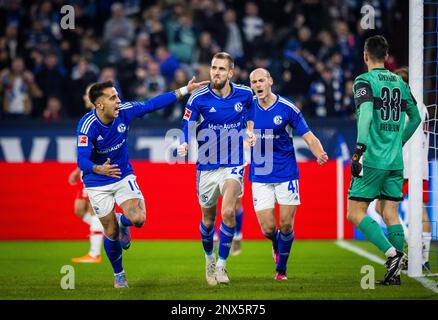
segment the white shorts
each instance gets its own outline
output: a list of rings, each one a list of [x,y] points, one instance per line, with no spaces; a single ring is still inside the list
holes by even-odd
[[[238,181],[240,185],[239,199],[243,194],[243,180],[245,167],[243,164],[242,166],[230,167],[223,167],[213,170],[197,171],[197,192],[200,205],[204,208],[209,208],[214,207],[217,203],[219,196],[223,194],[223,187],[227,179],[232,179]]]
[[[299,188],[299,184],[298,180],[289,181],[280,183],[252,183],[253,200],[254,208],[256,212],[263,210],[275,208],[275,204],[276,202],[281,205],[300,205]]]
[[[127,200],[136,198],[145,200],[136,182],[136,175],[129,175],[118,182],[104,186],[87,188],[86,189],[88,193],[89,199],[94,211],[99,218],[102,218],[108,215],[113,210],[115,202],[119,205]]]

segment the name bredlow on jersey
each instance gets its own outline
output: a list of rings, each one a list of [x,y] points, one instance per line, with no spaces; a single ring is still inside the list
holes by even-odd
[[[400,131],[400,125],[396,124],[385,123],[381,123],[380,125],[380,129],[381,131],[398,132]]]

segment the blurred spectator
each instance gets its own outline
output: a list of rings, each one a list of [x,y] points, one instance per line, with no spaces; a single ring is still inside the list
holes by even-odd
[[[81,97],[87,86],[91,83],[96,82],[99,72],[98,67],[89,62],[85,57],[81,57],[78,63],[73,67],[71,75],[71,81],[69,85],[69,98],[70,104],[63,109],[72,117],[78,117],[84,114],[87,110],[83,106],[82,99]]]
[[[113,67],[109,66],[107,66],[103,68],[102,67],[100,75],[98,78],[98,82],[100,82],[113,81],[119,97],[122,102],[125,101],[124,94],[118,81],[116,75],[116,71]]]
[[[108,62],[113,63],[120,57],[119,53],[121,47],[129,45],[134,39],[135,34],[135,30],[134,25],[130,19],[125,16],[124,8],[123,4],[116,2],[111,7],[111,18],[105,24],[103,41],[109,45],[109,51]]]
[[[137,63],[135,55],[135,51],[134,47],[127,46],[121,49],[121,55],[120,59],[116,62],[117,78],[121,89],[124,94],[124,98],[128,101],[131,100],[133,92],[132,91],[132,84],[135,80],[135,71],[137,67]]]
[[[10,66],[11,60],[7,50],[5,38],[0,37],[0,70],[7,68]]]
[[[218,36],[218,42],[224,50],[224,51],[229,53],[233,57],[237,64],[244,56],[244,47],[242,33],[237,23],[237,19],[235,10],[231,9],[227,9],[223,15],[224,29]]]
[[[159,46],[164,45],[167,43],[165,27],[162,22],[161,17],[162,17],[162,13],[161,9],[159,5],[155,5],[146,10],[143,14],[143,18],[144,24],[143,31],[149,35],[150,41],[151,49],[154,50]]]
[[[196,36],[194,31],[192,18],[187,13],[183,13],[174,21],[169,21],[167,25],[167,29],[168,47],[170,51],[177,59],[183,63],[189,64],[192,59],[192,55],[196,42]]]
[[[353,118],[355,115],[356,110],[354,102],[353,89],[352,90],[354,81],[352,80],[348,80],[345,84],[344,90],[343,103],[343,109],[345,113],[348,117]]]
[[[352,70],[355,63],[356,63],[356,59],[355,55],[356,51],[355,48],[356,44],[356,40],[353,34],[349,30],[347,23],[343,21],[338,21],[335,25],[335,29],[337,37],[337,43],[339,47],[342,58],[342,63],[343,63],[342,67],[347,70]]]
[[[215,53],[219,52],[220,50],[219,46],[216,44],[212,38],[210,33],[205,31],[200,34],[198,47],[195,51],[193,58],[193,62],[198,63],[204,64],[208,64],[211,63],[211,60]]]
[[[165,92],[166,88],[166,82],[164,78],[160,72],[159,63],[153,62],[148,65],[146,78],[143,84],[146,90],[146,94],[145,95],[147,99],[149,99]]]
[[[166,47],[162,46],[161,46],[157,48],[156,53],[156,57],[160,65],[160,69],[161,73],[165,78],[167,83],[171,83],[174,79],[174,75],[176,71],[176,70],[180,68],[180,64],[176,57],[172,55]]]
[[[46,102],[45,100],[50,96],[56,96],[60,98],[63,104],[67,104],[68,102],[66,93],[68,92],[67,87],[67,73],[64,67],[58,62],[58,58],[55,53],[51,52],[44,57],[44,64],[40,70],[36,74],[36,82],[43,92],[44,96],[44,103]]]
[[[24,59],[18,57],[13,60],[11,69],[4,69],[0,75],[0,94],[2,95],[3,111],[6,116],[14,117],[17,118],[30,115],[33,108],[33,103],[32,98],[38,98],[42,97],[42,92],[35,82],[33,74],[29,71],[25,70]]]
[[[258,5],[254,2],[250,1],[245,4],[245,15],[242,20],[242,28],[246,47],[245,52],[247,59],[251,59],[253,54],[260,48],[257,45],[261,38],[263,34],[264,23],[263,19],[259,15],[259,10]]]
[[[342,113],[342,92],[339,83],[333,81],[333,75],[332,70],[324,66],[321,71],[321,75],[318,79],[311,83],[309,95],[313,106],[312,112],[314,116],[319,117],[332,117]]]
[[[192,1],[192,4],[195,24],[198,30],[201,30],[209,33],[212,37],[214,39],[222,33],[222,18],[223,20],[222,14],[220,11],[221,2],[216,0],[203,0],[199,1]]]
[[[319,32],[317,37],[320,42],[320,47],[317,53],[317,58],[321,61],[326,61],[333,52],[338,51],[339,51],[339,49],[336,44],[333,36],[331,32],[327,30],[323,29],[323,30]]]
[[[24,53],[24,49],[21,41],[19,41],[18,36],[18,28],[17,23],[12,23],[7,26],[5,34],[5,47],[7,51],[8,55],[11,60],[17,57],[18,56],[22,56]]]
[[[180,100],[173,104],[173,106],[165,108],[164,111],[163,117],[171,121],[178,121],[182,118],[185,106],[190,96],[186,95]],[[186,72],[182,69],[178,69],[175,73],[175,77],[174,81],[170,85],[170,90],[175,90],[182,87],[186,85],[189,80]],[[201,81],[198,78],[197,81]]]
[[[46,107],[45,108],[43,112],[42,117],[45,122],[56,122],[60,120],[63,116],[62,111],[62,105],[61,101],[58,97],[54,96],[52,96],[48,98]]]

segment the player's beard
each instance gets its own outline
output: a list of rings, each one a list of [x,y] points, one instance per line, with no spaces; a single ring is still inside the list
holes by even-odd
[[[214,82],[216,81],[211,82],[211,88],[213,89],[220,90],[224,88],[227,82],[227,80],[225,80],[221,82]]]

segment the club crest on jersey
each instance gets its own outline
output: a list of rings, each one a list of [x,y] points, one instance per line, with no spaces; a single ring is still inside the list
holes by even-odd
[[[241,102],[237,102],[234,106],[235,111],[237,112],[241,112],[243,110],[243,106]]]
[[[282,122],[282,117],[280,115],[276,115],[278,116],[275,116],[273,120],[276,125],[280,125]]]
[[[183,119],[188,120],[189,120],[191,115],[192,111],[186,108],[185,111]]]
[[[117,129],[119,133],[122,133],[126,131],[126,127],[125,124],[122,123],[118,125]]]
[[[203,194],[201,196],[201,201],[205,203],[206,202],[207,202],[209,197],[207,196],[209,195]]]
[[[88,137],[85,135],[82,135],[78,136],[78,146],[86,146],[84,147],[88,146]]]

